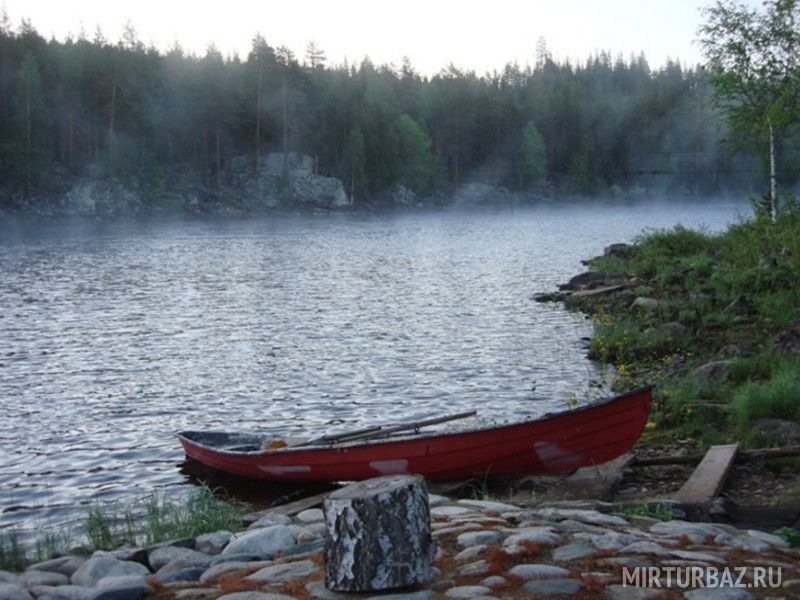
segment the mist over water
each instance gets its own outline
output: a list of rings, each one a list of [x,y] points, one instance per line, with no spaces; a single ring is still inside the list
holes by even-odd
[[[562,409],[567,395],[584,399],[604,392],[589,385],[605,379],[602,370],[587,360],[583,338],[592,332],[587,319],[556,304],[537,304],[530,295],[552,289],[583,269],[579,260],[599,254],[609,243],[629,241],[644,229],[683,225],[718,230],[749,210],[743,203],[722,200],[693,204],[565,204],[513,210],[432,212],[423,214],[274,217],[255,220],[141,222],[71,226],[60,224],[28,231],[0,227],[0,389],[4,426],[0,432],[0,527],[36,528],[63,522],[90,502],[131,499],[156,489],[179,491],[192,484],[178,470],[184,456],[173,433],[182,429],[229,429],[315,435],[349,428],[476,409],[483,423],[520,420]]]

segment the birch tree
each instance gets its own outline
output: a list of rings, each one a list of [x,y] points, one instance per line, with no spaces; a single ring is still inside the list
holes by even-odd
[[[700,43],[711,74],[717,103],[724,111],[734,131],[747,134],[754,134],[766,141],[769,155],[769,212],[774,223],[778,215],[777,180],[777,150],[781,136],[798,117],[800,87],[798,81],[800,62],[800,5],[797,0],[764,0],[762,10],[753,10],[733,0],[718,0],[714,5],[704,10],[706,21],[700,29]]]

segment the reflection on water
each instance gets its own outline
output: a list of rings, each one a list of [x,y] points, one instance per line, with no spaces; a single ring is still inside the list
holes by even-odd
[[[551,289],[581,269],[580,260],[599,253],[609,243],[629,240],[645,226],[706,225],[716,229],[735,217],[737,206],[720,203],[677,207],[565,206],[487,213],[441,213],[395,216],[276,217],[249,221],[140,223],[50,227],[39,231],[0,230],[0,392],[5,426],[0,431],[0,526],[38,527],[59,522],[90,502],[129,499],[153,490],[184,490],[194,479],[180,472],[182,452],[173,432],[182,429],[236,429],[315,434],[478,408],[481,422],[520,420],[562,408],[566,395],[585,395],[602,375],[586,358],[581,338],[591,333],[587,320],[556,305],[531,302],[533,292]],[[245,494],[256,494],[268,484],[244,482]]]

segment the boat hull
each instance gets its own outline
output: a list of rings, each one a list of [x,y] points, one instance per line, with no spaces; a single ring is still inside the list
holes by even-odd
[[[182,432],[179,437],[187,456],[207,466],[239,476],[280,481],[342,481],[361,480],[388,474],[415,473],[434,481],[475,477],[512,476],[567,473],[581,467],[603,464],[630,450],[642,433],[648,418],[651,401],[651,388],[643,388],[606,401],[531,421],[485,429],[451,433],[410,436],[400,439],[271,450],[246,451],[218,448],[209,442],[209,435],[198,432]]]

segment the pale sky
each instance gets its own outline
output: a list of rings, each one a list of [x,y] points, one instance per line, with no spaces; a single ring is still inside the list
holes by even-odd
[[[534,63],[537,39],[543,35],[554,57],[582,61],[599,50],[609,50],[614,58],[621,53],[625,58],[643,51],[652,67],[662,66],[668,57],[692,66],[701,59],[694,39],[702,18],[699,10],[713,0],[407,0],[403,3],[362,0],[204,1],[139,0],[132,2],[77,0],[4,0],[5,7],[15,26],[28,17],[42,36],[64,38],[68,33],[77,34],[82,26],[90,39],[99,24],[108,39],[118,40],[124,23],[130,19],[141,40],[166,50],[177,39],[185,49],[202,54],[212,41],[224,54],[236,53],[245,58],[253,35],[259,31],[272,46],[288,45],[301,59],[311,39],[326,52],[329,63],[358,62],[367,54],[375,63],[399,62],[407,55],[417,70],[430,76],[450,63],[482,74],[515,59],[519,64]],[[747,5],[759,6],[758,0],[746,0]]]

